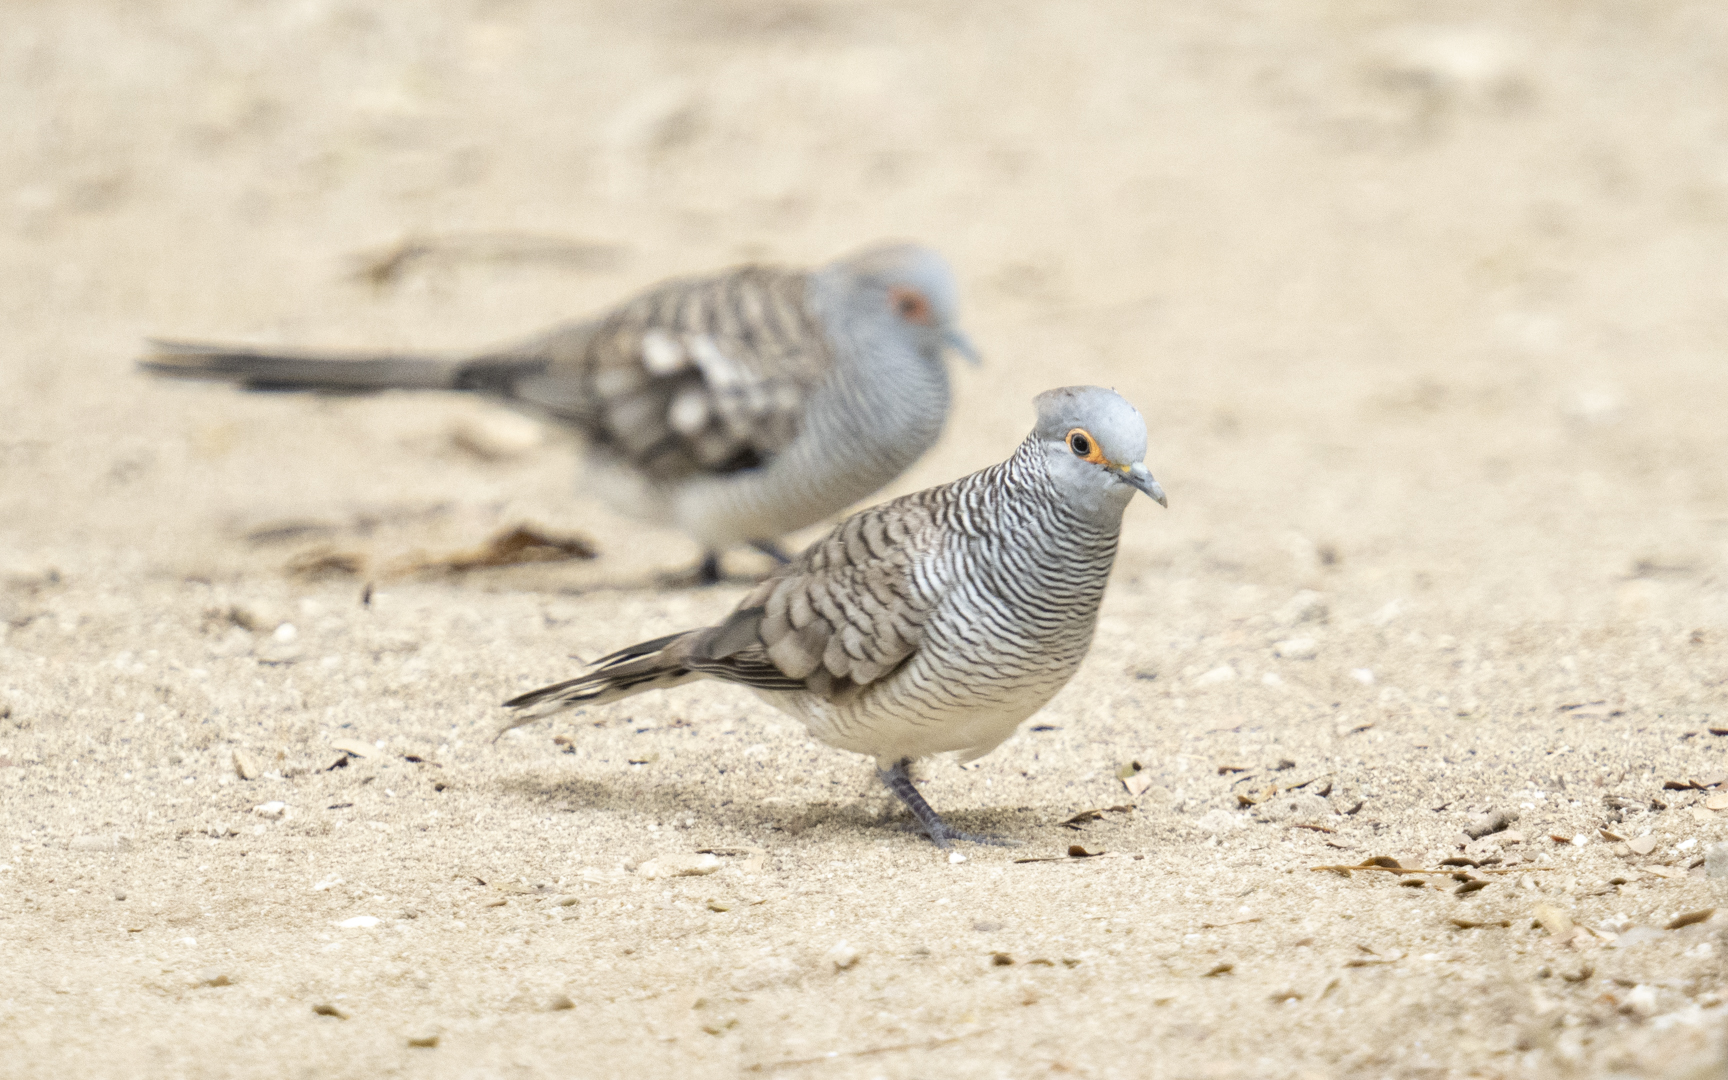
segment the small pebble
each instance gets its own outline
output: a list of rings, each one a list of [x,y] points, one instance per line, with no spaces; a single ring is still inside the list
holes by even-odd
[[[838,943],[825,953],[823,957],[824,962],[831,965],[835,972],[847,970],[856,965],[862,956],[859,950],[843,941]]]
[[[435,1033],[428,1033],[408,1037],[407,1045],[412,1048],[434,1048],[438,1046],[441,1037]]]
[[[83,836],[72,839],[68,844],[69,850],[87,853],[120,853],[130,850],[131,843],[124,837],[116,835],[106,835],[104,836]]]
[[[704,876],[717,872],[722,865],[718,857],[711,853],[696,854],[676,854],[661,856],[640,864],[635,871],[639,876],[649,879],[689,876]]]
[[[316,1004],[311,1007],[315,1015],[328,1016],[343,1020],[347,1019],[349,1015],[332,1004]]]
[[[1646,1017],[1654,1015],[1657,1010],[1657,999],[1655,989],[1649,985],[1639,984],[1626,993],[1622,1001],[1622,1009],[1635,1015]]]
[[[1722,880],[1728,879],[1728,842],[1720,842],[1711,846],[1707,851],[1705,858],[1706,877],[1711,879]]]
[[[529,417],[498,411],[498,412],[458,419],[449,426],[448,435],[450,444],[484,461],[501,461],[522,457],[539,447],[545,441],[545,432],[541,425]]]
[[[352,738],[339,738],[331,741],[329,745],[333,749],[356,758],[371,758],[379,756],[380,752],[374,745],[363,740]]]
[[[948,862],[951,864],[960,864],[968,861],[968,857],[957,851],[951,851],[948,856]]]
[[[256,779],[261,774],[262,770],[256,758],[244,750],[236,748],[232,752],[231,758],[235,773],[240,779],[248,781]]]
[[[1317,654],[1317,642],[1312,637],[1297,637],[1280,641],[1274,644],[1273,649],[1275,655],[1281,658],[1296,660],[1313,660]]]
[[[1646,835],[1627,841],[1627,847],[1635,855],[1648,855],[1654,851],[1657,845],[1656,837]]]
[[[252,811],[253,815],[269,820],[279,820],[284,816],[287,808],[285,803],[278,801],[270,801],[255,806]]]
[[[560,994],[553,998],[548,1005],[548,1011],[566,1011],[576,1009],[576,1004],[568,995]]]
[[[1535,905],[1532,913],[1535,921],[1545,929],[1552,938],[1563,941],[1569,940],[1575,928],[1573,919],[1566,911],[1552,904],[1542,903]]]
[[[380,919],[374,916],[362,915],[350,918],[339,923],[339,927],[348,929],[363,928],[374,928],[380,924]]]
[[[1476,819],[1464,828],[1463,832],[1472,839],[1476,839],[1505,830],[1520,817],[1517,811],[1492,810]]]

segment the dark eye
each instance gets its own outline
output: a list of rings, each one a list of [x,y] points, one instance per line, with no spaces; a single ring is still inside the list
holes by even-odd
[[[890,301],[897,315],[905,321],[921,325],[929,325],[933,320],[929,302],[924,295],[913,289],[902,287],[897,287],[889,291]]]
[[[1095,440],[1086,429],[1076,428],[1070,430],[1066,437],[1067,444],[1073,453],[1084,460],[1097,464],[1109,464]]]

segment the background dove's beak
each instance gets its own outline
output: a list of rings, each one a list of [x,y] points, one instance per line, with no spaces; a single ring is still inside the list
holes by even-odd
[[[963,331],[956,328],[949,328],[945,333],[947,344],[965,358],[970,365],[979,366],[981,362],[981,357],[977,349]]]
[[[1166,495],[1159,483],[1154,479],[1143,463],[1136,462],[1124,472],[1124,480],[1163,506],[1168,507]]]

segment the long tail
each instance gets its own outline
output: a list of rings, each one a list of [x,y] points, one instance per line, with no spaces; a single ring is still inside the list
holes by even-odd
[[[568,708],[589,704],[604,704],[647,691],[673,687],[698,678],[710,677],[767,690],[792,691],[805,688],[803,682],[786,675],[769,659],[761,645],[759,631],[764,612],[760,606],[735,611],[719,625],[682,632],[633,645],[601,658],[586,675],[525,693],[503,703],[507,707],[525,712],[502,728],[499,734]]]
[[[524,711],[499,730],[498,735],[566,709],[588,704],[606,704],[650,690],[672,687],[699,677],[698,673],[683,664],[686,640],[709,633],[705,628],[671,635],[637,644],[601,658],[586,675],[524,693],[503,703],[505,707]]]
[[[251,390],[365,393],[388,389],[473,390],[509,394],[510,385],[520,376],[545,370],[545,358],[526,356],[487,358],[421,356],[371,353],[269,352],[234,346],[157,340],[150,342],[153,354],[138,362],[143,369],[164,376],[234,383]]]

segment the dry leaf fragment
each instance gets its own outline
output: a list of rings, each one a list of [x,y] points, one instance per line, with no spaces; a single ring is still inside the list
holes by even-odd
[[[1013,958],[1010,954],[1003,952],[993,952],[991,955],[991,966],[1012,966],[1015,962]]]
[[[1471,879],[1465,881],[1452,891],[1457,895],[1467,895],[1485,888],[1492,883],[1485,879]]]
[[[1221,962],[1205,973],[1204,977],[1216,977],[1234,972],[1234,965],[1232,962]]]
[[[1470,929],[1488,927],[1510,928],[1511,924],[1510,920],[1492,920],[1480,921],[1454,917],[1447,920],[1460,929]]]
[[[1122,779],[1124,787],[1132,797],[1138,798],[1152,786],[1152,778],[1149,771],[1142,770]]]
[[[1070,858],[1082,858],[1095,857],[1106,853],[1102,847],[1090,847],[1083,845],[1076,844],[1068,846],[1067,853]]]
[[[321,1003],[312,1006],[313,1014],[345,1020],[349,1018],[348,1014],[332,1004]]]
[[[379,757],[379,750],[371,743],[359,739],[345,738],[331,740],[330,747],[335,750],[354,757],[365,758]]]
[[[1667,866],[1646,866],[1642,868],[1645,872],[1664,879],[1680,879],[1687,877],[1687,871],[1679,868]]]
[[[442,569],[454,572],[463,572],[475,569],[594,558],[598,555],[597,547],[587,538],[576,534],[556,535],[530,525],[519,525],[496,533],[478,548],[426,560],[417,564],[413,569]]]
[[[358,553],[341,551],[326,546],[304,551],[290,559],[284,566],[286,572],[297,577],[312,578],[355,576],[365,570],[366,556]]]
[[[1613,843],[1622,842],[1627,838],[1606,828],[1599,828],[1599,835],[1606,841]]]
[[[1713,916],[1715,908],[1707,908],[1678,915],[1666,925],[1664,929],[1673,930],[1707,921]]]

